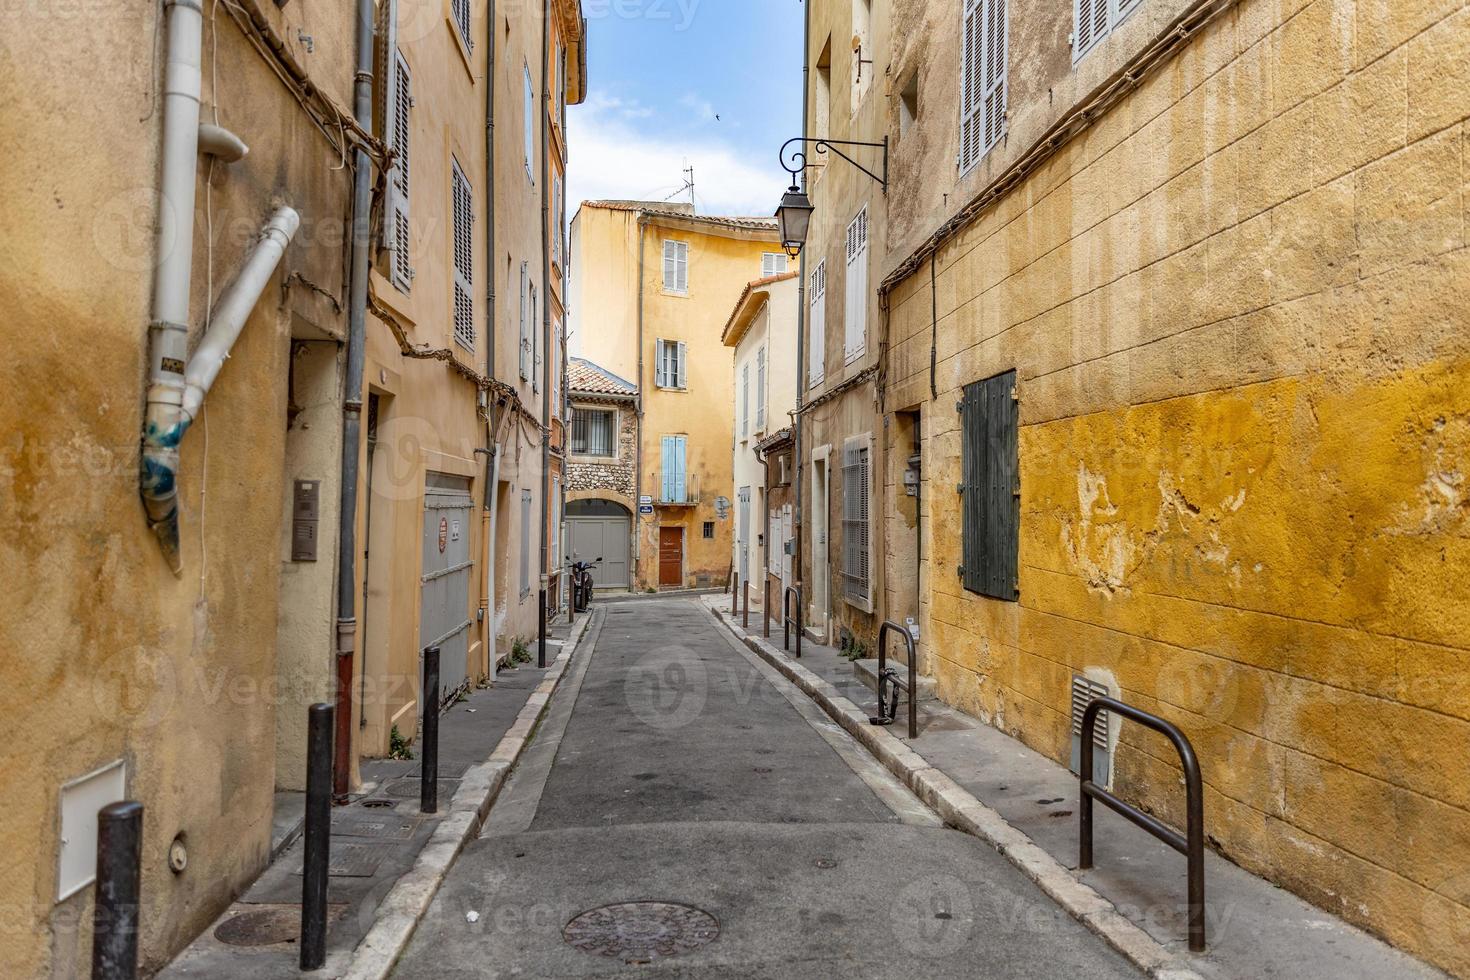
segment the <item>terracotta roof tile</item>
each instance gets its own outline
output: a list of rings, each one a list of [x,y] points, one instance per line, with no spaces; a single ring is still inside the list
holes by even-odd
[[[636,396],[639,390],[635,384],[586,359],[578,357],[570,357],[567,375],[568,392],[573,394],[617,396],[621,397]]]

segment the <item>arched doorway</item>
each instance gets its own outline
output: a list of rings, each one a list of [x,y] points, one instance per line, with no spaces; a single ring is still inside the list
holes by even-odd
[[[602,562],[593,566],[592,575],[595,587],[601,589],[629,587],[629,552],[631,528],[631,512],[621,504],[605,499],[570,500],[566,506],[568,561],[581,560],[591,563],[602,557]]]

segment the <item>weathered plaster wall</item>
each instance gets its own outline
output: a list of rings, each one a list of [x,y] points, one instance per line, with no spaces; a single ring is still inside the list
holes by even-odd
[[[1470,719],[1465,681],[1469,612],[1459,571],[1470,559],[1470,519],[1462,474],[1470,443],[1466,132],[1470,15],[1462,2],[1393,4],[1371,0],[1244,0],[938,254],[939,394],[926,425],[926,551],[932,555],[932,608],[924,623],[941,695],[1061,761],[1068,757],[1068,677],[1092,666],[1113,672],[1125,699],[1177,721],[1196,743],[1206,776],[1209,835],[1226,854],[1328,909],[1456,972],[1469,972],[1470,882],[1463,874],[1470,818],[1463,774]],[[963,593],[955,573],[960,553],[958,387],[1014,367],[1019,373],[1022,528],[1019,602],[1000,602]],[[927,389],[931,295],[927,266],[893,293],[892,405],[916,399]],[[1181,802],[1174,762],[1148,735],[1125,725],[1114,784],[1177,824]],[[1033,109],[1013,104],[1018,129]]]
[[[173,576],[146,526],[136,487],[154,245],[162,56],[160,5],[11,5],[3,11],[0,136],[9,150],[0,186],[6,204],[0,288],[7,358],[0,367],[0,550],[9,581],[0,605],[0,708],[15,732],[0,777],[9,813],[0,831],[1,961],[8,976],[85,975],[90,956],[91,890],[56,904],[60,784],[121,757],[128,762],[128,794],[144,804],[142,959],[150,971],[205,926],[262,867],[268,852],[275,760],[273,715],[288,371],[292,331],[305,319],[326,336],[340,336],[344,326],[327,301],[288,277],[294,272],[338,297],[345,296],[344,248],[350,177],[328,145],[220,7],[217,46],[205,24],[204,113],[242,135],[252,149],[245,161],[215,168],[212,183],[214,296],[228,283],[275,203],[291,204],[303,222],[206,402],[207,415],[183,439],[180,473],[183,574]],[[352,65],[351,10],[292,4],[283,11],[264,4],[267,18],[333,99],[349,105]],[[197,342],[209,297],[205,165],[201,161],[194,252],[191,342]],[[166,850],[176,834],[184,834],[191,861],[182,876],[167,870]],[[314,37],[314,55],[295,40],[298,29]]]

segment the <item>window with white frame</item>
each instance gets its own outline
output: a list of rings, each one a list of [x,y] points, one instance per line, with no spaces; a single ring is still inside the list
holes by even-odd
[[[455,341],[469,352],[474,350],[476,337],[473,290],[473,196],[471,186],[456,159],[451,156],[453,264],[453,332]]]
[[[964,0],[963,42],[961,92],[961,147],[959,163],[961,174],[968,173],[1004,135],[1006,118],[1008,29],[1007,0]],[[1089,4],[1095,0],[1073,0],[1080,3]],[[1104,4],[1119,0],[1096,0]]]
[[[660,388],[679,389],[687,389],[687,349],[684,343],[670,340],[659,339],[655,340],[655,385]]]
[[[526,171],[533,185],[535,181],[536,139],[536,125],[537,119],[535,94],[529,65],[524,65],[524,154]]]
[[[788,256],[783,253],[773,253],[767,252],[762,255],[762,279],[786,273],[788,269]]]
[[[766,424],[766,378],[767,374],[766,355],[766,349],[763,345],[757,352],[757,377],[755,394],[756,406],[756,415],[755,428],[757,432],[763,432]]]
[[[810,306],[808,326],[808,358],[809,386],[815,386],[821,383],[824,377],[824,368],[826,340],[826,317],[825,300],[826,274],[825,259],[817,264],[810,274]]]
[[[471,16],[471,0],[451,0],[452,15],[460,36],[467,50],[472,52],[474,47],[471,30],[472,23]]]
[[[845,597],[861,606],[866,606],[871,600],[870,573],[870,438],[866,435],[848,439],[844,445],[842,508],[842,569]]]
[[[844,308],[845,360],[852,361],[865,352],[865,330],[868,294],[868,211],[865,205],[847,228],[845,243],[846,269]]]
[[[1072,41],[1074,64],[1112,32],[1122,20],[1141,4],[1142,0],[1073,0],[1074,12],[1074,31]]]
[[[573,407],[572,414],[570,449],[574,455],[580,455],[612,458],[615,454],[616,410],[608,409]]]
[[[688,292],[689,243],[673,240],[665,240],[663,244],[663,287],[665,291],[682,294]]]

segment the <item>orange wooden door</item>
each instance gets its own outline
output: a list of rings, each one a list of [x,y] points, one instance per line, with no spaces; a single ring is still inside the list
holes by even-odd
[[[680,527],[659,527],[659,583],[661,587],[678,587],[683,585],[683,571],[684,529]]]

